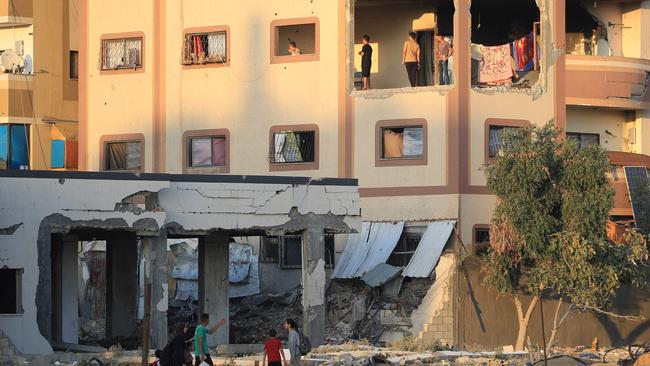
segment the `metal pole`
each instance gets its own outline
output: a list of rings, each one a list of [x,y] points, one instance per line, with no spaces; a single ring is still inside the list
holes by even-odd
[[[544,365],[547,366],[547,354],[545,334],[544,318],[543,307],[543,298],[541,292],[540,294],[540,306],[541,324],[543,347]]]
[[[151,298],[151,283],[145,284],[144,303],[144,312],[142,336],[142,366],[148,366],[149,354],[149,330],[150,326]]]

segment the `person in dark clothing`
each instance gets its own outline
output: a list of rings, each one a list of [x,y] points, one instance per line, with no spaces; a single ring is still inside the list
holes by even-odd
[[[363,85],[362,90],[368,90],[370,86],[370,76],[372,64],[372,56],[373,50],[369,43],[370,38],[367,34],[362,37],[362,42],[363,46],[361,51],[359,53],[362,57],[361,61],[362,77]]]
[[[174,335],[170,343],[170,366],[186,366],[186,357],[185,357],[187,346],[186,348],[187,329],[186,324],[180,323],[176,326]]]

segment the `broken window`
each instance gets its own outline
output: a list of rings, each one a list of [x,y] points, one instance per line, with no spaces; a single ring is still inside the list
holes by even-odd
[[[110,171],[129,170],[142,170],[142,145],[141,141],[121,141],[119,142],[107,142],[105,145],[105,169]]]
[[[20,124],[2,124],[0,127],[0,169],[29,169],[29,129],[28,125]]]
[[[411,127],[402,127],[394,128],[392,127],[382,128],[381,132],[382,140],[382,150],[381,159],[418,159],[423,157],[424,151],[424,130],[422,126],[413,126]]]
[[[218,31],[186,34],[184,38],[183,57],[183,65],[210,64],[225,64],[228,60],[228,53],[227,30]]]
[[[399,267],[403,267],[407,266],[416,250],[422,237],[422,233],[410,232],[402,232],[402,234],[395,248],[391,254],[387,262],[388,264]]]
[[[0,268],[0,290],[2,294],[0,298],[0,314],[20,314],[23,312],[22,303],[22,277],[23,269],[18,269]]]
[[[490,125],[489,128],[488,154],[489,158],[494,158],[498,156],[502,153],[504,137],[504,133],[511,129],[521,128],[514,126],[496,126]]]
[[[70,79],[76,80],[78,79],[79,71],[78,67],[79,65],[79,52],[77,51],[71,50],[69,54],[69,75]]]
[[[143,39],[140,36],[135,38],[110,39],[102,40],[102,57],[101,70],[113,70],[135,68],[142,67],[142,43]]]
[[[474,229],[474,239],[475,253],[480,254],[486,252],[489,247],[490,243],[490,229],[487,227],[478,227]]]
[[[352,46],[354,50],[354,58],[352,66],[354,71],[354,86],[361,90],[364,71],[369,75],[371,89],[403,88],[413,86],[428,86],[453,84],[453,69],[454,47],[453,20],[455,9],[453,0],[425,0],[414,2],[395,0],[378,1],[372,0],[355,0],[354,5],[354,37]],[[363,46],[362,38],[365,34],[370,37],[371,57],[362,65],[363,56],[359,54]],[[409,29],[416,33],[414,41],[418,44],[410,43],[409,50],[404,61],[410,64],[402,64],[405,43],[409,38]],[[417,56],[417,49],[419,49],[419,60]],[[407,66],[414,73],[409,73]]]
[[[269,263],[276,263],[280,262],[282,268],[302,268],[302,236],[298,235],[286,235],[284,236],[273,236],[263,237],[260,257],[262,262]],[[335,240],[333,234],[324,234],[324,240],[325,248],[324,257],[325,263],[327,267],[333,267],[335,260]]]
[[[205,167],[222,166],[226,165],[226,136],[206,136],[204,137],[194,137],[189,139],[190,167]]]
[[[317,53],[317,27],[316,23],[305,23],[303,24],[298,24],[276,25],[274,28],[274,56],[289,56],[312,55]]]
[[[275,164],[285,164],[296,163],[315,162],[315,153],[316,135],[315,131],[280,131],[273,133],[273,144],[271,147],[271,162]]]
[[[566,135],[568,140],[574,141],[579,150],[580,150],[590,145],[600,145],[600,135],[592,133],[580,133],[568,132]]]
[[[521,88],[527,88],[532,86],[538,81],[540,69],[539,64],[541,50],[540,41],[541,34],[539,9],[534,0],[507,0],[503,1],[475,0],[471,5],[472,22],[471,26],[472,86],[496,86],[503,85]]]

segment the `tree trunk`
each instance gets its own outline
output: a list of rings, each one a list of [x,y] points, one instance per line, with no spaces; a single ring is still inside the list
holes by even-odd
[[[521,301],[516,294],[514,297],[515,308],[516,307],[519,326],[517,338],[515,345],[515,351],[523,351],[527,332],[528,325],[531,317],[532,312],[536,305],[539,300],[539,296],[534,296],[531,300],[524,316],[523,307]]]

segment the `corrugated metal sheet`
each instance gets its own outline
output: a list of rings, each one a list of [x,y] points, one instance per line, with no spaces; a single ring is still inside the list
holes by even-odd
[[[443,249],[453,230],[455,221],[437,221],[428,224],[427,228],[422,237],[415,252],[412,257],[409,263],[404,270],[402,275],[405,277],[417,277],[422,278],[430,276],[439,259]]]
[[[398,275],[401,271],[403,267],[397,267],[384,263],[380,263],[368,272],[361,278],[365,283],[371,287],[377,287],[381,286],[389,281]]]
[[[382,223],[364,222],[362,226],[362,232],[359,234],[353,234],[349,235],[346,247],[333,273],[332,278],[357,278],[362,276],[380,263],[385,263],[394,249],[401,235],[405,223],[402,221],[397,223]]]

